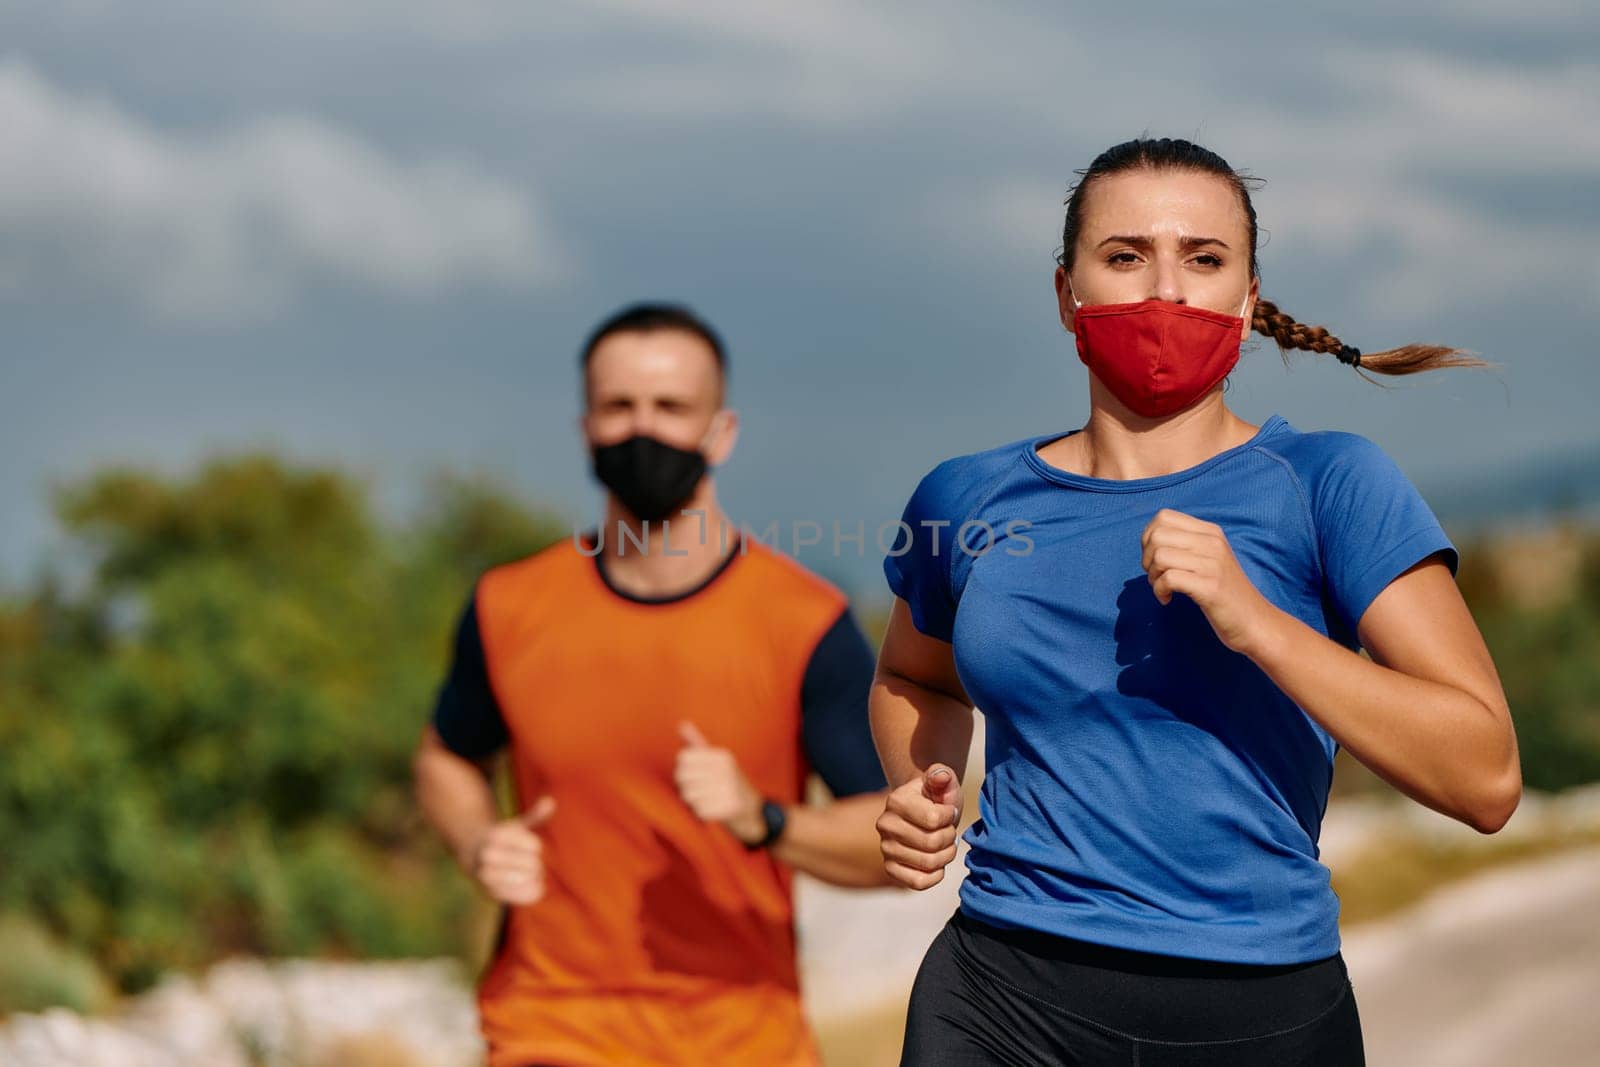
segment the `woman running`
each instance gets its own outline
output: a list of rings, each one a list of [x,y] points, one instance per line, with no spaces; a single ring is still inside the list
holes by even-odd
[[[1133,140],[1102,153],[1070,193],[1056,278],[1060,318],[1089,371],[1090,417],[1080,430],[1016,442],[941,463],[917,485],[885,569],[896,598],[870,702],[874,736],[894,790],[878,823],[887,871],[913,889],[936,885],[953,859],[974,704],[986,714],[986,767],[958,910],[927,952],[912,993],[902,1062],[919,1067],[965,1064],[1344,1065],[1364,1063],[1359,1017],[1340,948],[1337,900],[1317,845],[1338,746],[1415,800],[1490,834],[1502,826],[1520,801],[1521,779],[1513,726],[1493,662],[1453,580],[1458,556],[1420,495],[1382,450],[1355,434],[1299,431],[1277,416],[1252,426],[1226,407],[1223,384],[1251,330],[1380,375],[1483,364],[1455,349],[1415,344],[1369,355],[1259,299],[1256,218],[1245,179],[1214,153],[1183,140]]]

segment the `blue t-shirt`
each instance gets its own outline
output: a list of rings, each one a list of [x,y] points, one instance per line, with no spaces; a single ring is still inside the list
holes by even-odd
[[[1074,475],[1045,463],[1036,449],[1060,436],[1030,438],[942,463],[921,480],[906,509],[900,538],[885,563],[886,578],[922,633],[951,643],[961,682],[987,721],[986,763],[978,820],[971,828],[961,908],[982,921],[1148,952],[1232,962],[1278,964],[1323,959],[1339,950],[1338,901],[1317,844],[1338,744],[1246,657],[1223,646],[1195,602],[1179,594],[1162,607],[1141,565],[1141,533],[1159,509],[1170,508],[1221,526],[1245,574],[1270,602],[1344,645],[1357,649],[1356,625],[1373,599],[1397,576],[1436,552],[1455,570],[1456,552],[1416,489],[1380,449],[1359,435],[1331,432],[1301,433],[1274,415],[1246,442],[1187,470],[1149,479],[1109,480]]]

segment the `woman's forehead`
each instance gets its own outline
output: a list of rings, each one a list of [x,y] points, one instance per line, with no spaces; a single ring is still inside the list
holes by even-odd
[[[1227,179],[1192,170],[1142,168],[1096,179],[1086,191],[1080,236],[1093,245],[1108,235],[1143,235],[1153,237],[1210,236],[1243,240],[1247,237],[1247,222],[1237,193]]]

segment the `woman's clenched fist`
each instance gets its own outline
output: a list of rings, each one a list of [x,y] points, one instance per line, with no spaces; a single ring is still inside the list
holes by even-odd
[[[920,777],[907,782],[889,793],[884,811],[876,823],[886,870],[895,881],[912,889],[925,890],[943,881],[945,867],[955,858],[957,833],[962,801],[960,782],[952,769],[942,764],[933,764]]]

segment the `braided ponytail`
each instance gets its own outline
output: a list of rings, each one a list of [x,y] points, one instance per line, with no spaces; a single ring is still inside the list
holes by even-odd
[[[1258,222],[1249,190],[1260,181],[1232,168],[1221,156],[1189,141],[1171,138],[1140,138],[1117,145],[1100,154],[1087,169],[1078,172],[1081,180],[1072,187],[1067,200],[1059,265],[1070,271],[1074,264],[1086,193],[1092,182],[1109,175],[1139,169],[1162,169],[1189,170],[1218,176],[1234,189],[1244,213],[1249,241],[1249,274],[1253,279],[1260,276],[1257,254]],[[1292,348],[1330,354],[1359,370],[1394,376],[1455,367],[1488,367],[1488,363],[1455,348],[1432,345],[1407,345],[1367,355],[1345,344],[1323,327],[1305,325],[1283,313],[1270,301],[1258,298],[1251,328],[1274,339],[1285,353]]]
[[[1487,367],[1487,363],[1458,349],[1444,346],[1411,344],[1380,352],[1368,354],[1345,344],[1324,327],[1303,324],[1281,311],[1274,302],[1264,299],[1257,299],[1251,325],[1253,330],[1271,337],[1285,354],[1292,349],[1332,354],[1342,362],[1363,370],[1391,376],[1403,376],[1431,370],[1458,367]]]

